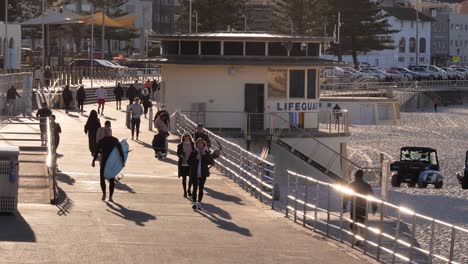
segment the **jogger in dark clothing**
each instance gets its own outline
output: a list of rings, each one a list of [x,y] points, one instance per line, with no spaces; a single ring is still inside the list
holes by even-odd
[[[177,147],[177,156],[179,157],[178,164],[178,177],[181,178],[182,176],[182,184],[184,193],[184,197],[192,196],[191,189],[192,183],[190,177],[190,168],[188,163],[188,159],[193,151],[194,149],[194,143],[191,136],[189,132],[185,131],[182,136],[181,143]],[[189,177],[189,185],[187,190],[187,177]]]
[[[131,126],[132,140],[134,139],[135,129],[136,127],[136,139],[138,140],[140,132],[140,128],[141,120],[140,118],[143,113],[143,108],[140,103],[138,96],[136,99],[135,97],[135,102],[130,106],[129,111],[131,114]]]
[[[204,186],[207,178],[210,174],[208,166],[214,162],[209,152],[205,141],[198,139],[195,144],[195,150],[189,155],[188,161],[190,168],[190,177],[193,184],[193,197],[192,195],[193,204],[192,209],[201,209],[201,202],[203,197],[204,191]]]
[[[81,111],[82,114],[84,110],[83,110],[85,99],[86,101],[86,94],[84,88],[84,86],[80,86],[80,87],[77,92],[76,98],[78,107],[78,110]]]
[[[105,181],[104,172],[105,165],[109,156],[114,148],[117,147],[122,161],[123,167],[125,167],[124,155],[122,147],[118,139],[112,136],[112,132],[111,128],[107,127],[104,130],[104,138],[99,141],[97,145],[97,150],[94,155],[93,161],[92,162],[92,166],[95,167],[95,162],[101,152],[102,160],[100,170],[100,182],[102,193],[103,193],[102,198],[103,202],[106,198],[106,185]],[[109,201],[113,203],[113,195],[115,187],[115,179],[109,179]]]

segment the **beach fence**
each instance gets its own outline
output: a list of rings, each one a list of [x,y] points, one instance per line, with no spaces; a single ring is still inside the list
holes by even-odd
[[[12,85],[16,88],[18,93],[22,97],[15,100],[15,115],[23,114],[24,115],[31,115],[32,111],[32,98],[33,76],[31,72],[26,72],[22,73],[18,73],[4,74],[0,75],[0,116],[4,117],[8,115],[7,100],[7,91]]]

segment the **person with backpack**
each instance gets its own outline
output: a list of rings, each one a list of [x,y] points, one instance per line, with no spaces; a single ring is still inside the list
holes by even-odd
[[[122,88],[120,83],[118,83],[114,90],[114,94],[116,99],[116,108],[117,110],[121,110],[121,103],[123,95],[123,88]]]
[[[190,168],[190,178],[193,185],[192,202],[193,200],[192,209],[197,210],[195,209],[202,210],[202,201],[204,192],[204,188],[207,178],[210,174],[209,170],[209,166],[213,164],[214,162],[208,149],[206,143],[203,139],[199,138],[195,143],[195,149],[190,155],[188,159],[188,163]]]
[[[211,142],[208,136],[205,132],[205,130],[203,124],[199,123],[197,126],[196,132],[192,135],[192,136],[195,141],[199,139],[200,138],[204,140],[206,142],[208,149],[211,149]]]
[[[83,85],[81,85],[79,89],[77,91],[76,99],[77,101],[78,109],[83,115],[84,109],[83,111],[84,105],[84,103],[86,99],[86,93]]]
[[[190,169],[188,159],[190,155],[195,149],[193,140],[189,132],[185,131],[181,138],[181,143],[177,147],[177,156],[179,157],[178,164],[178,176],[179,180],[182,176],[182,185],[184,193],[182,197],[192,196],[191,189],[192,183],[190,179]],[[188,189],[187,188],[187,177],[189,178]]]
[[[66,113],[68,114],[70,107],[70,105],[73,100],[73,96],[72,92],[69,87],[69,85],[66,85],[62,93],[62,97],[64,102]]]
[[[104,138],[97,143],[96,150],[93,156],[92,167],[95,167],[95,162],[101,155],[100,176],[100,184],[102,192],[102,201],[106,200],[106,185],[104,173],[105,166],[108,158],[111,153],[116,146],[119,152],[122,162],[122,166],[125,167],[125,159],[122,147],[118,139],[112,136],[112,130],[107,127],[104,130]],[[113,195],[115,187],[115,178],[109,179],[109,202],[113,202]]]

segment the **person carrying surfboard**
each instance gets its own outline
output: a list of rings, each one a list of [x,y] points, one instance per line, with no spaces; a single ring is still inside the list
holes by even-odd
[[[95,153],[92,163],[92,167],[95,167],[95,163],[100,153],[102,156],[102,160],[100,168],[100,182],[102,193],[102,200],[104,201],[106,198],[106,187],[104,171],[105,166],[108,158],[111,153],[116,146],[119,152],[122,162],[122,167],[125,167],[125,158],[123,150],[121,145],[117,138],[113,137],[111,128],[105,126],[104,131],[104,137],[98,142],[97,146],[97,150]],[[115,187],[115,178],[109,178],[109,201],[113,203],[113,195]]]

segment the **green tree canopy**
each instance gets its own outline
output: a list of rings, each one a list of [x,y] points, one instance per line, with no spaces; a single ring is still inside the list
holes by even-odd
[[[329,11],[330,7],[327,0],[273,0],[272,11],[273,9],[273,30],[280,33],[296,34],[301,35],[322,35]]]
[[[199,20],[198,32],[206,32],[225,31],[229,25],[232,29],[240,31],[244,29],[244,20],[245,8],[247,0],[193,0],[192,6],[192,10],[198,12]],[[183,0],[179,12],[179,18],[177,21],[177,30],[180,32],[189,32],[189,0]],[[194,33],[196,28],[195,21],[195,16],[193,12],[192,31]]]
[[[333,45],[333,51],[341,61],[342,54],[351,54],[356,68],[358,64],[357,56],[359,52],[366,52],[374,50],[394,49],[393,40],[385,36],[398,32],[397,30],[392,30],[388,22],[389,15],[382,11],[382,7],[378,1],[366,0],[330,0],[331,10],[330,16],[336,24],[338,11],[340,12],[342,25],[341,28],[341,43]]]

